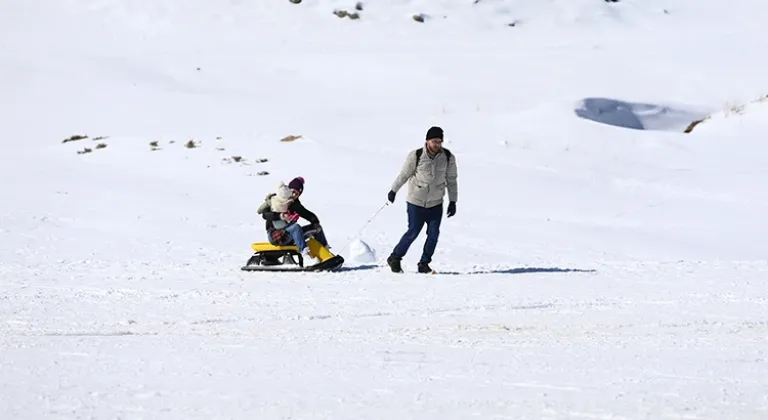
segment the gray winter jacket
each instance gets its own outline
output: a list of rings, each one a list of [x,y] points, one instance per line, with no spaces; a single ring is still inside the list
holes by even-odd
[[[450,162],[444,149],[434,157],[430,157],[425,145],[416,168],[417,159],[416,150],[412,150],[407,156],[406,160],[399,174],[392,185],[391,190],[397,192],[407,181],[409,188],[406,201],[415,205],[430,208],[441,204],[447,188],[449,201],[457,201],[458,192],[456,156],[451,153]]]

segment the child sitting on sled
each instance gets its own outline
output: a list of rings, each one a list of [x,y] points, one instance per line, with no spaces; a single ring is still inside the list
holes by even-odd
[[[277,192],[269,197],[269,206],[273,212],[280,214],[280,219],[272,222],[274,227],[277,229],[285,229],[291,224],[297,222],[300,217],[298,213],[291,211],[289,207],[294,200],[294,199],[291,189],[282,182],[278,187]]]

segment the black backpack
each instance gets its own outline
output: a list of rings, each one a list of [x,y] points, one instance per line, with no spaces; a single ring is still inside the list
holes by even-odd
[[[418,148],[420,149],[416,149],[416,165],[415,165],[418,169],[418,165],[421,157],[423,153],[423,148]],[[450,160],[452,156],[452,153],[447,149],[445,148],[441,149],[445,152],[447,159],[447,164],[450,164]]]

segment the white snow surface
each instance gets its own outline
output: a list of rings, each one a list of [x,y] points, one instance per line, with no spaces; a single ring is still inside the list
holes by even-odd
[[[479,1],[364,1],[357,21],[333,15],[334,9],[354,10],[355,1],[130,0],[40,0],[0,2],[0,419],[584,419],[768,419],[768,217],[768,87],[767,3],[763,0]],[[443,219],[432,275],[415,273],[426,234],[422,233],[403,261],[406,274],[391,273],[383,262],[406,229],[405,188],[389,206],[385,197],[408,151],[421,146],[428,127],[441,125],[460,169],[457,216]],[[267,193],[298,175],[307,179],[302,202],[319,216],[333,249],[348,260],[338,273],[252,273],[239,270],[251,254],[250,243],[265,241],[264,223],[256,211]],[[712,115],[688,134],[682,133],[690,122]],[[61,142],[79,133],[88,139]]]

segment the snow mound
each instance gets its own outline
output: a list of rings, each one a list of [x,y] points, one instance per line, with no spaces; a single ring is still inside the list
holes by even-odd
[[[757,99],[741,104],[730,104],[720,111],[706,117],[697,120],[697,124],[690,128],[689,132],[723,131],[734,133],[741,131],[748,131],[765,133],[768,129],[768,99],[768,95],[763,95]]]
[[[631,129],[669,131],[683,132],[691,122],[704,118],[707,114],[698,110],[679,108],[658,104],[637,103],[605,98],[587,98],[580,101],[575,110],[576,115],[581,118],[604,124]]]
[[[350,248],[349,259],[355,262],[360,263],[371,263],[376,261],[375,250],[372,248],[365,242],[359,239],[356,239],[351,243]]]

